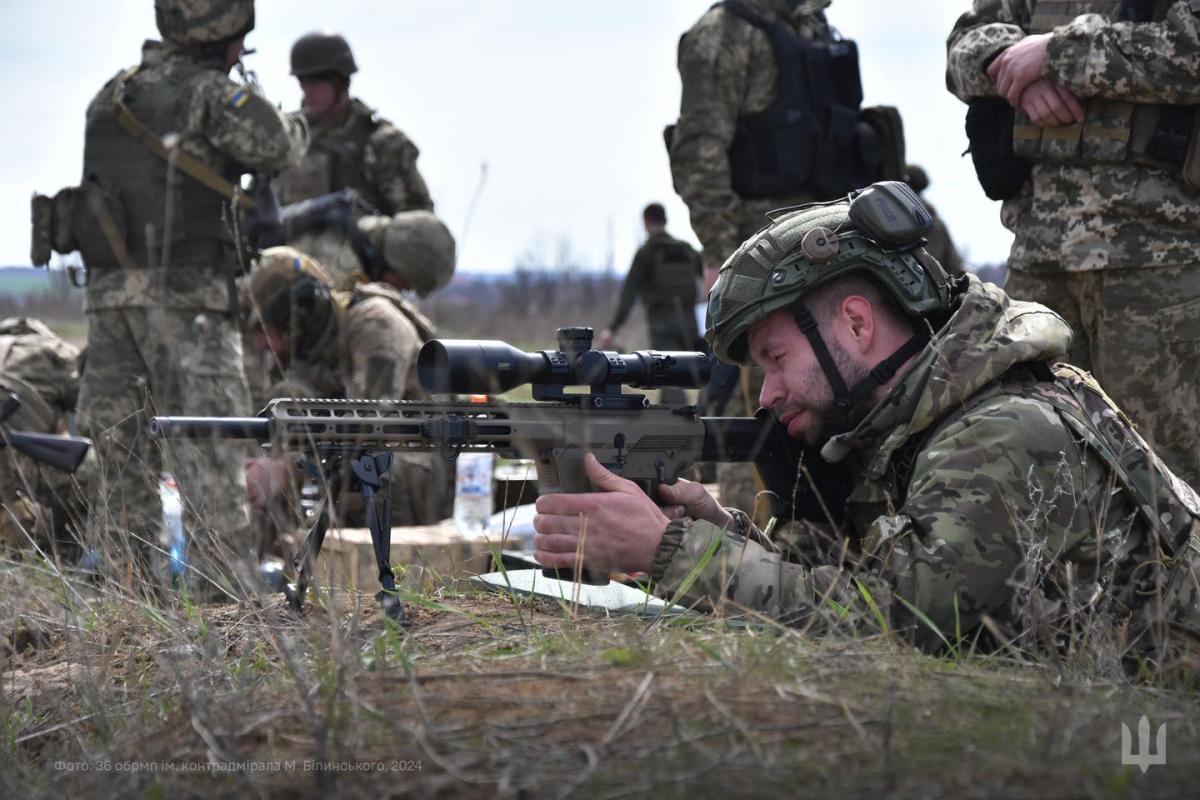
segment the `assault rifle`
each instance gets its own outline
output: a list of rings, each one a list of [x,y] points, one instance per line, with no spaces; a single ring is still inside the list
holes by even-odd
[[[90,440],[78,437],[62,436],[51,434],[9,430],[3,423],[15,414],[22,402],[15,394],[7,393],[0,401],[0,448],[10,447],[38,462],[72,474],[83,461],[91,445]]]
[[[593,491],[584,469],[584,455],[591,451],[608,469],[636,483],[657,502],[659,484],[673,484],[682,471],[699,461],[754,461],[774,495],[775,515],[823,518],[816,495],[805,486],[796,487],[796,466],[803,451],[770,416],[743,418],[700,417],[693,406],[653,406],[644,395],[624,392],[622,386],[645,389],[668,386],[697,388],[707,380],[711,362],[706,353],[646,351],[626,354],[591,349],[591,328],[563,328],[558,331],[559,349],[528,353],[500,341],[430,340],[417,357],[420,381],[429,393],[500,393],[530,383],[534,403],[299,399],[274,399],[254,418],[154,417],[151,422],[152,437],[220,437],[254,439],[276,453],[301,451],[330,474],[348,460],[363,498],[383,589],[377,596],[390,617],[404,624],[404,609],[396,597],[389,560],[390,530],[387,483],[392,452],[405,450],[442,451],[452,458],[462,451],[489,450],[506,456],[535,459],[540,493]],[[328,496],[321,501],[303,547],[291,561],[297,580],[285,590],[290,602],[299,609],[329,524]],[[609,576],[584,572],[583,581],[604,584]],[[548,570],[549,576],[571,580],[569,572]],[[568,387],[586,387],[586,392],[567,392]]]

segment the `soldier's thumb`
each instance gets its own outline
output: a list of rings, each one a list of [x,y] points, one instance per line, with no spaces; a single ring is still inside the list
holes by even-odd
[[[637,492],[636,486],[629,481],[616,475],[603,466],[592,452],[585,455],[585,472],[595,489],[599,491],[625,491],[627,487],[631,487]]]

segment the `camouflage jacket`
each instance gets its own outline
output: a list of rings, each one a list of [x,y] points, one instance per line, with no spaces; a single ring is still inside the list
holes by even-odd
[[[79,388],[78,349],[55,334],[40,320],[29,318],[11,318],[0,321],[0,391],[16,393],[23,403],[13,419],[6,422],[10,427],[41,432],[54,432],[62,415],[74,411]]]
[[[400,292],[384,283],[360,283],[348,291],[336,291],[336,323],[304,358],[294,360],[281,370],[267,365],[268,375],[259,383],[267,388],[263,398],[286,396],[340,397],[416,400],[429,398],[417,378],[417,356],[423,343],[435,335],[433,324]]]
[[[766,34],[717,4],[679,39],[678,67],[682,83],[680,112],[669,150],[674,189],[688,206],[692,227],[703,246],[705,267],[717,267],[752,233],[767,221],[763,215],[768,210],[813,200],[806,195],[745,201],[733,191],[728,153],[735,136],[738,116],[765,110],[775,101],[777,75],[774,52]],[[747,0],[765,19],[790,19],[801,37],[815,38],[829,31],[822,11],[831,0],[809,0],[799,3],[787,0]]]
[[[656,556],[652,578],[665,596],[685,589],[679,600],[709,608],[747,609],[795,624],[886,624],[930,648],[981,631],[1005,641],[1059,644],[1064,620],[1107,619],[1115,631],[1133,609],[1150,610],[1141,600],[1159,591],[1174,617],[1195,615],[1200,567],[1194,522],[1175,571],[1155,554],[1155,539],[1132,497],[1118,485],[1106,465],[1046,400],[1058,384],[1038,378],[1037,367],[1064,354],[1072,333],[1061,318],[1041,305],[1010,300],[1000,289],[973,278],[960,307],[907,372],[854,430],[831,440],[821,452],[828,459],[842,458],[855,476],[839,532],[831,535],[829,526],[793,523],[769,539],[736,514],[741,532],[726,532],[711,523],[684,519],[669,524]]]
[[[1190,187],[1174,170],[1121,162],[1069,163],[1038,160],[1023,191],[1003,204],[1002,221],[1015,235],[1009,264],[1015,269],[1042,272],[1193,265],[1200,250],[1200,190]],[[1062,83],[1086,103],[1089,119],[1115,107],[1102,102],[1179,105],[1200,103],[1200,0],[1175,0],[1159,22],[1118,21],[1121,3],[1104,0],[1081,0],[1056,6],[1067,14],[1045,16],[1052,28],[1044,68],[1044,75]],[[973,9],[960,17],[948,39],[947,86],[963,101],[997,94],[985,70],[995,56],[1031,31],[1039,0],[975,0]],[[1053,129],[1064,133],[1068,125]]]
[[[107,82],[88,107],[89,134],[85,146],[85,182],[98,173],[104,186],[125,205],[123,222],[137,269],[122,269],[115,263],[90,272],[86,307],[98,309],[153,305],[225,311],[237,306],[230,278],[237,269],[233,243],[221,219],[223,200],[216,192],[179,173],[171,186],[146,185],[147,177],[163,168],[163,160],[114,123],[112,113],[114,88],[124,73]],[[230,79],[220,65],[169,44],[147,41],[137,73],[129,79],[125,96],[136,114],[152,118],[136,106],[152,97],[173,104],[170,109],[153,108],[153,118],[170,121],[153,129],[159,135],[178,134],[179,148],[220,174],[235,180],[238,174],[256,169],[275,172],[298,160],[308,145],[308,132],[305,120],[281,114],[267,99]],[[206,196],[211,191],[214,202],[204,204],[210,219],[165,219],[169,212],[185,217],[188,204],[179,198]],[[164,230],[172,237],[170,265],[156,265]],[[147,196],[153,199],[148,214],[156,218],[144,220],[135,209],[146,205]],[[156,232],[150,243],[145,240],[152,228]]]
[[[281,175],[278,183],[282,202],[288,204],[345,188],[352,188],[381,214],[389,216],[402,211],[418,209],[433,210],[433,203],[426,184],[417,167],[419,149],[404,133],[356,98],[342,121],[328,124],[312,123],[312,142],[304,161]]]

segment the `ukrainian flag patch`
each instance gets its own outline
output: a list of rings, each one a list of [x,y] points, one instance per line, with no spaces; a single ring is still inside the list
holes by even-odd
[[[250,97],[250,95],[248,91],[244,89],[238,89],[230,99],[228,104],[230,108],[239,109],[247,103]]]

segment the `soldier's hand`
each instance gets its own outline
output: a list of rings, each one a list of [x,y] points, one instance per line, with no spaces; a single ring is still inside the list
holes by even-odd
[[[600,332],[597,338],[597,343],[599,347],[605,350],[608,350],[613,348],[615,341],[614,334],[610,328],[603,328]]]
[[[733,518],[708,492],[702,484],[680,478],[674,485],[660,485],[659,493],[665,505],[664,511],[673,519],[682,516],[708,521],[720,527],[733,527]]]
[[[633,483],[607,471],[590,452],[585,458],[585,471],[597,491],[593,493],[542,495],[536,502],[534,558],[546,567],[573,567],[577,552],[582,546],[584,566],[595,571],[649,572],[654,556],[669,520],[669,516]],[[580,537],[586,523],[586,537]]]
[[[1028,35],[1004,50],[991,63],[987,69],[987,74],[993,81],[999,95],[1005,98],[1014,109],[1021,109],[1021,98],[1026,89],[1037,80],[1043,77],[1042,72],[1046,57],[1050,34]]]
[[[1058,82],[1048,78],[1042,78],[1029,85],[1021,98],[1021,108],[1035,124],[1044,127],[1051,127],[1081,122],[1084,118],[1084,109],[1078,98],[1068,89]]]

